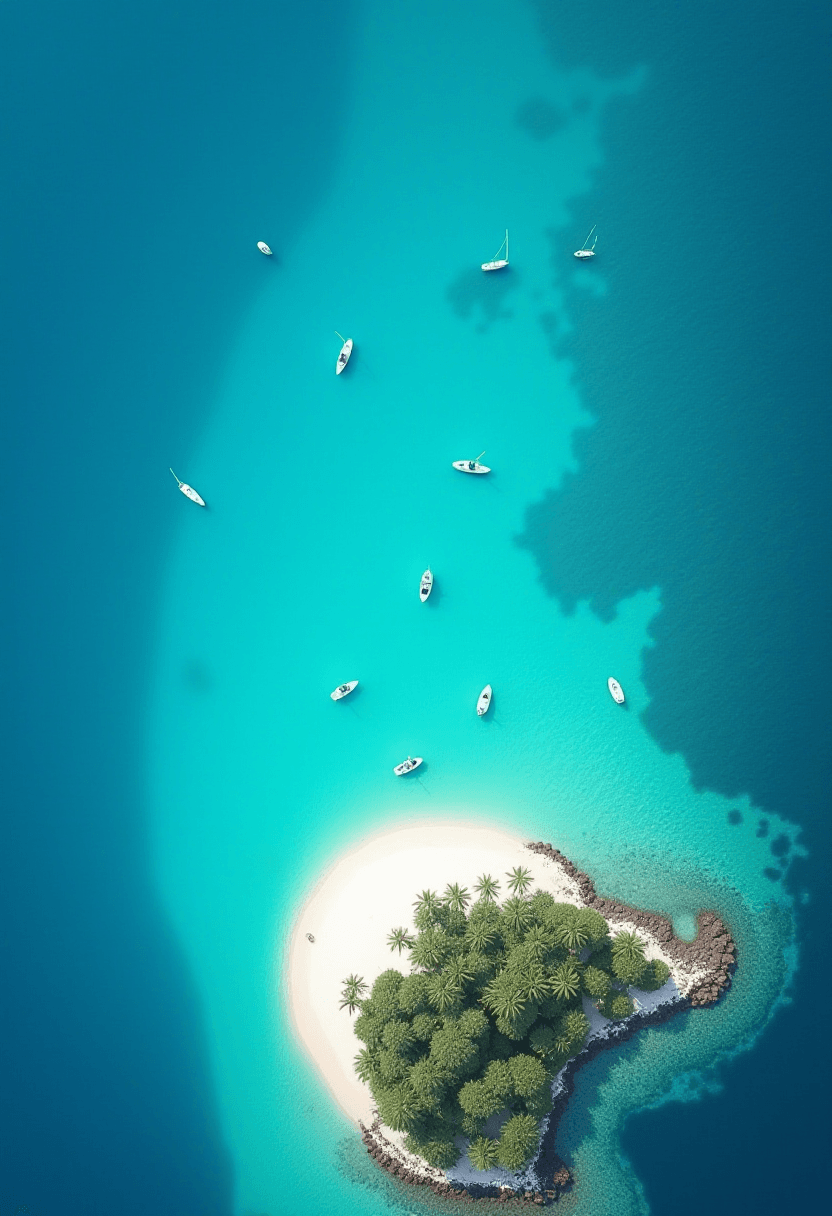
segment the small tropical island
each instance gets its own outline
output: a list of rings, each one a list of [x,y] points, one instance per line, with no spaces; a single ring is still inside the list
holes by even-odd
[[[557,1126],[577,1068],[599,1051],[687,1007],[712,1003],[729,983],[735,952],[730,936],[714,913],[701,914],[695,942],[679,941],[665,918],[597,897],[592,882],[548,843],[525,845],[500,831],[468,825],[432,824],[377,836],[342,859],[315,890],[298,917],[289,959],[290,997],[296,1030],[342,1107],[358,1122],[368,1150],[380,1165],[404,1181],[473,1197],[514,1197],[539,1204],[556,1199],[573,1179],[554,1149]],[[345,976],[343,966],[353,958],[357,965]],[[337,957],[341,973],[328,970]]]

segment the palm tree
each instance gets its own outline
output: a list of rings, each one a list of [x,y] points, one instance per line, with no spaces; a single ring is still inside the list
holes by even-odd
[[[464,912],[470,900],[470,895],[468,889],[463,887],[456,883],[447,885],[443,897],[446,904],[455,912]]]
[[[621,932],[613,939],[612,946],[613,956],[620,955],[624,956],[629,961],[644,960],[645,946],[636,933]]]
[[[445,969],[445,973],[450,976],[455,984],[462,989],[463,984],[474,979],[474,974],[465,958],[461,956],[457,956],[449,961]]]
[[[483,995],[483,1003],[499,1018],[509,1021],[515,1021],[525,1006],[524,994],[520,986],[513,982],[507,977],[497,977],[486,989]]]
[[[523,895],[531,884],[532,880],[531,872],[523,867],[517,866],[511,872],[507,872],[508,884],[509,889],[517,895]]]
[[[581,1012],[577,1010],[573,1010],[564,1018],[563,1027],[563,1032],[568,1036],[571,1043],[576,1045],[582,1042],[588,1032],[589,1026],[586,1016]]]
[[[588,935],[585,929],[577,922],[571,921],[560,926],[556,932],[557,940],[574,954],[586,944]]]
[[[441,905],[441,901],[436,892],[425,889],[417,898],[414,902],[414,906],[418,912],[423,910],[431,914],[435,913]]]
[[[497,1141],[486,1137],[480,1136],[469,1145],[468,1152],[468,1157],[474,1169],[478,1171],[487,1171],[496,1163],[498,1146]]]
[[[342,998],[339,1008],[347,1008],[351,1015],[359,1005],[362,994],[367,990],[367,985],[362,978],[352,973],[344,982],[344,987],[342,993]]]
[[[445,972],[432,975],[428,983],[428,998],[430,1002],[439,1012],[443,1013],[457,1002],[461,994],[461,989],[455,982],[453,976]]]
[[[479,921],[469,926],[467,933],[467,937],[473,947],[480,952],[484,952],[494,939],[495,933],[485,922]]]
[[[361,1081],[365,1083],[369,1081],[372,1065],[370,1052],[364,1047],[354,1058],[354,1070]]]
[[[431,970],[440,965],[445,953],[442,943],[436,934],[429,932],[423,932],[409,948],[411,960],[415,965],[423,970]]]
[[[496,898],[499,892],[499,883],[491,875],[483,874],[478,880],[474,887],[481,900],[492,903],[496,901]]]
[[[519,897],[515,897],[505,902],[502,911],[507,923],[512,930],[519,933],[528,925],[531,915],[528,903]]]
[[[396,950],[401,954],[402,950],[412,946],[413,940],[406,929],[400,927],[392,930],[389,935],[387,941],[391,951]]]
[[[543,1000],[549,993],[549,982],[542,967],[538,965],[530,969],[523,977],[523,984],[526,997],[530,1000]]]
[[[555,999],[565,1001],[573,999],[580,990],[580,978],[575,968],[569,963],[562,963],[554,972],[549,981],[550,990]]]
[[[541,959],[546,952],[552,947],[552,937],[542,925],[533,924],[527,933],[524,939],[524,944],[529,947],[536,958]]]
[[[396,1131],[407,1131],[412,1125],[416,1117],[415,1105],[412,1095],[404,1086],[400,1086],[388,1095],[382,1114],[383,1122]]]

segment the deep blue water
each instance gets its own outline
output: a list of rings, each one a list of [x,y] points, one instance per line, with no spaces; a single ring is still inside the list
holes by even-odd
[[[605,9],[606,39],[574,9],[539,5],[555,59],[615,72],[640,59],[649,64],[651,88],[611,115],[605,133],[608,159],[598,178],[599,223],[616,227],[616,253],[608,268],[611,288],[602,302],[574,297],[575,334],[553,342],[573,357],[582,396],[598,423],[577,439],[578,472],[530,512],[523,540],[538,559],[545,587],[569,610],[582,599],[608,617],[624,592],[661,585],[663,611],[652,621],[644,671],[651,702],[644,721],[663,749],[684,755],[694,784],[733,797],[748,792],[758,806],[799,822],[810,856],[796,862],[790,884],[817,896],[829,880],[831,712],[824,685],[830,662],[829,476],[832,430],[830,418],[829,161],[818,154],[830,127],[829,14],[817,6],[705,4],[679,10],[648,4]],[[831,948],[828,915],[810,901],[799,921],[805,966],[797,973],[792,1003],[750,1053],[722,1068],[723,1092],[698,1104],[675,1104],[630,1118],[622,1141],[654,1211],[773,1210],[814,1201],[830,1123],[822,1095],[831,1078],[829,1048],[817,1048],[808,1067],[796,1067],[796,1044],[810,1041],[813,1016],[831,999],[830,978],[813,964]],[[706,1187],[666,1191],[693,1147],[708,1162]],[[766,1145],[778,1160],[801,1161],[794,1174],[768,1166]],[[771,880],[776,881],[783,849],[772,833]],[[812,249],[805,262],[794,249],[805,237]]]
[[[26,1204],[32,1213],[231,1213],[241,1162],[231,1149],[210,1038],[216,1033],[205,983],[170,901],[145,796],[148,698],[165,623],[158,606],[171,552],[181,552],[165,467],[194,463],[243,328],[263,291],[263,260],[239,255],[268,230],[288,250],[322,207],[350,209],[333,184],[362,78],[350,8],[323,3],[311,10],[250,0],[242,5],[110,7],[6,4],[0,12],[3,166],[2,377],[7,460],[3,489],[6,539],[3,901],[8,947],[2,1008],[3,1103],[0,1211]],[[773,893],[789,838],[761,826],[767,819],[800,825],[808,856],[793,862],[786,883],[800,898],[797,933],[803,959],[791,997],[751,1050],[719,1066],[720,1091],[629,1117],[622,1144],[654,1213],[701,1210],[703,1192],[670,1188],[691,1151],[708,1160],[707,1209],[773,1211],[818,1200],[827,1135],[828,1050],[804,1067],[796,1049],[828,1002],[829,919],[820,912],[829,859],[829,452],[828,13],[776,5],[584,6],[536,4],[542,51],[554,72],[586,72],[587,108],[602,81],[643,74],[600,112],[601,156],[568,215],[561,194],[548,214],[540,182],[522,183],[549,255],[556,303],[543,298],[527,312],[558,360],[571,359],[574,390],[593,426],[575,431],[573,472],[530,480],[515,535],[566,622],[590,608],[606,625],[630,596],[658,588],[660,610],[645,614],[644,701],[633,700],[649,740],[685,759],[693,788],[723,796],[722,823],[766,853]],[[506,11],[464,6],[413,52],[465,65],[473,106],[433,116],[437,129],[475,119],[485,57],[463,58],[465,22],[476,47]],[[436,143],[440,172],[417,183],[425,226],[414,242],[461,240],[470,211],[465,170]],[[580,88],[560,110],[533,74],[505,125],[546,151],[580,112]],[[483,296],[455,260],[437,305],[470,329],[476,316],[499,343],[513,289]],[[603,231],[597,295],[557,259],[586,214]],[[183,677],[197,694],[225,677],[208,637],[196,632]],[[573,1125],[594,1108],[609,1062],[582,1078]],[[371,270],[349,307],[383,333]],[[285,273],[308,317],[308,270],[300,255]],[[300,1112],[273,1149],[278,1165],[307,1118]],[[433,82],[417,70],[401,87],[422,104]],[[402,133],[379,112],[376,152]],[[291,445],[298,398],[277,407]],[[365,1211],[382,1211],[395,1200],[377,1183]],[[452,441],[466,445],[477,424],[471,409]],[[369,8],[356,23],[370,43],[378,19]],[[459,541],[479,558],[472,514]],[[477,240],[505,221],[477,214]],[[487,202],[520,205],[508,182]],[[370,194],[357,166],[355,197],[371,211]],[[385,356],[367,354],[367,371],[384,377]],[[276,871],[290,889],[290,862]]]
[[[242,273],[234,248],[277,209],[286,232],[299,223],[321,189],[338,132],[344,61],[319,28],[336,20],[336,5],[317,4],[314,11],[269,3],[113,6],[88,0],[71,6],[45,1],[0,10],[3,176],[2,372],[4,432],[4,831],[2,895],[6,945],[0,1040],[3,1058],[0,1210],[38,1213],[230,1213],[234,1173],[218,1124],[199,995],[154,889],[140,789],[142,723],[154,596],[170,538],[163,495],[148,494],[160,445],[176,464],[204,420],[204,396],[219,368],[225,343],[254,287],[252,263]]]

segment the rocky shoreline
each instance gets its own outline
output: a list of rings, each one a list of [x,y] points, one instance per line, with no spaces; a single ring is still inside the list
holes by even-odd
[[[642,1028],[662,1024],[683,1010],[713,1005],[729,986],[736,966],[736,947],[730,932],[715,912],[703,911],[697,917],[697,937],[690,943],[676,937],[671,923],[666,917],[598,896],[593,881],[549,843],[533,842],[525,847],[555,863],[577,885],[583,905],[597,909],[609,923],[630,923],[655,939],[667,956],[683,967],[696,970],[697,978],[686,994],[649,1012],[635,1013],[623,1022],[611,1024],[604,1035],[591,1039],[585,1048],[565,1065],[557,1080],[558,1087],[531,1172],[540,1180],[537,1189],[516,1190],[506,1186],[471,1184],[465,1186],[450,1182],[444,1173],[405,1153],[384,1136],[377,1117],[369,1128],[360,1122],[363,1143],[377,1164],[403,1183],[429,1187],[434,1194],[459,1202],[507,1203],[516,1206],[545,1206],[556,1201],[573,1183],[572,1175],[555,1149],[558,1127],[573,1091],[578,1070],[608,1048],[632,1038]]]
[[[530,851],[544,856],[555,863],[576,882],[584,904],[598,910],[608,922],[617,923],[625,922],[634,924],[657,941],[668,956],[681,965],[703,970],[706,974],[685,994],[689,1003],[693,1007],[712,1005],[731,984],[731,977],[736,965],[736,946],[728,929],[715,913],[707,911],[700,912],[697,918],[697,937],[689,943],[675,936],[671,922],[660,914],[642,911],[620,902],[597,896],[593,881],[550,844],[537,842],[526,845]]]

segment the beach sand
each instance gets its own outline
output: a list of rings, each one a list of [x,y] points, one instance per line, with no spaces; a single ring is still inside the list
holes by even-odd
[[[389,948],[386,940],[392,928],[402,926],[413,931],[413,900],[425,888],[441,893],[448,883],[458,882],[472,891],[479,875],[489,873],[501,882],[500,899],[507,897],[506,872],[519,865],[531,870],[535,888],[547,891],[558,901],[582,905],[577,883],[552,860],[526,850],[524,842],[502,830],[463,823],[426,821],[366,838],[347,852],[326,872],[301,905],[291,936],[286,977],[290,1012],[296,1035],[314,1062],[339,1106],[353,1121],[372,1122],[372,1100],[369,1090],[355,1075],[352,1062],[362,1046],[353,1033],[355,1015],[338,1008],[344,981],[351,972],[361,976],[369,986],[380,973],[393,967],[407,974],[410,969],[407,951],[400,956]],[[691,982],[640,928],[648,957],[665,957],[681,991]]]

